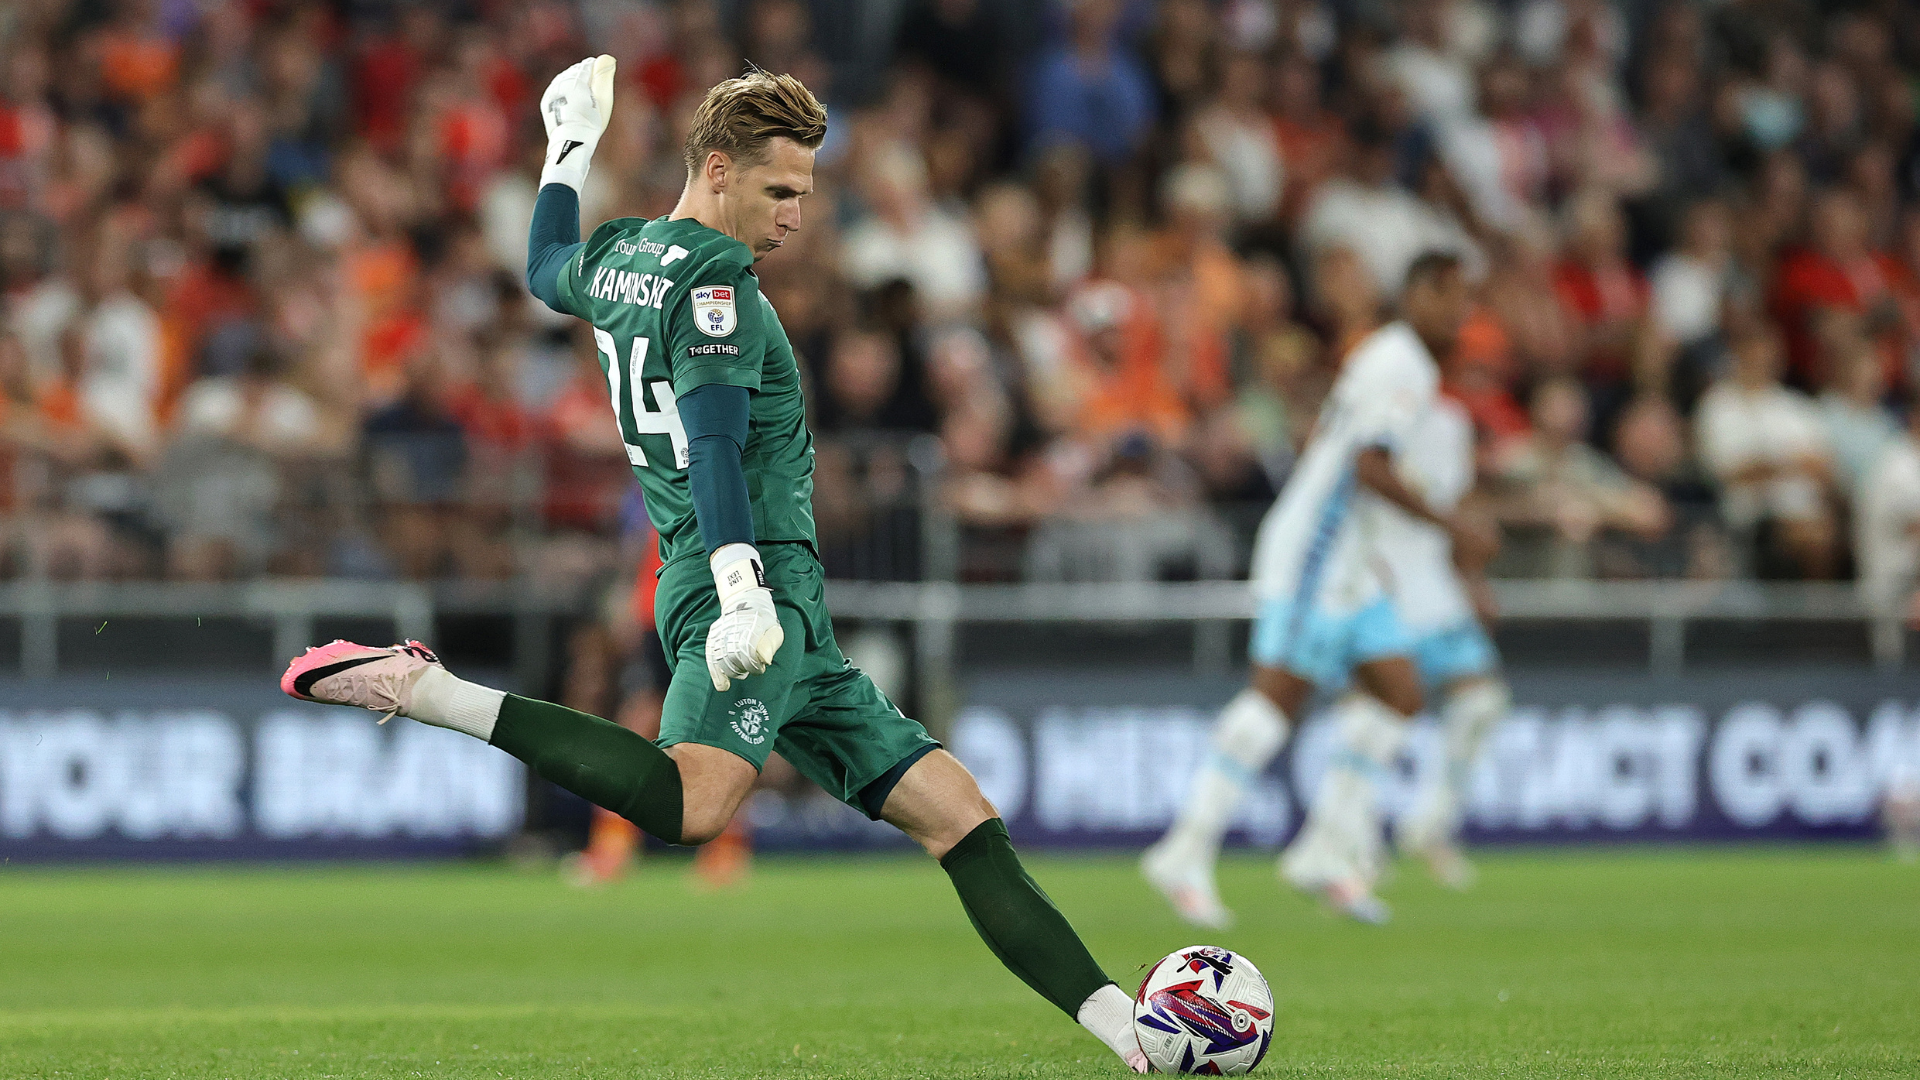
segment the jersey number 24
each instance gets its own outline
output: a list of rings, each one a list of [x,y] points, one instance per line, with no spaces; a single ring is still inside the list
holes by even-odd
[[[593,333],[596,345],[605,358],[611,403],[630,464],[637,467],[647,467],[649,462],[641,446],[628,438],[627,419],[630,413],[635,437],[649,434],[670,436],[676,468],[687,469],[689,462],[688,438],[677,410],[676,398],[670,380],[655,380],[647,384],[659,409],[647,410],[641,387],[644,364],[650,345],[649,338],[637,336],[632,341],[629,364],[624,379],[616,341],[608,332],[595,327]],[[631,408],[622,409],[623,395]]]

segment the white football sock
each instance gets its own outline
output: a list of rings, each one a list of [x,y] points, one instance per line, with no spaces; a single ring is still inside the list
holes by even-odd
[[[1219,844],[1248,785],[1258,776],[1286,741],[1289,725],[1285,714],[1258,690],[1248,686],[1225,706],[1212,732],[1209,756],[1193,779],[1185,802],[1167,835],[1157,846],[1171,860],[1210,870],[1217,857]]]
[[[1504,681],[1485,677],[1465,683],[1449,695],[1442,708],[1446,755],[1441,776],[1424,788],[1414,809],[1402,822],[1397,830],[1402,848],[1416,851],[1429,845],[1450,840],[1457,833],[1471,771],[1482,744],[1495,725],[1511,710],[1511,693]]]
[[[1407,735],[1407,719],[1369,695],[1351,694],[1338,704],[1338,747],[1314,797],[1307,821],[1283,857],[1283,870],[1297,882],[1327,882],[1355,874],[1371,879],[1379,871],[1381,819],[1376,796],[1376,780],[1387,770]]]
[[[462,680],[441,668],[429,666],[413,686],[410,706],[405,715],[420,722],[459,731],[484,741],[490,741],[506,692]]]
[[[1138,1039],[1133,1029],[1133,1000],[1116,985],[1109,983],[1094,992],[1079,1008],[1076,1018],[1079,1023],[1124,1059],[1131,1053],[1140,1053]]]

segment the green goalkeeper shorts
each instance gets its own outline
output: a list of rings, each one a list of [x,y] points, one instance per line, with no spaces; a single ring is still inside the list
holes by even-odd
[[[802,773],[832,795],[876,818],[887,793],[912,762],[939,746],[920,723],[904,716],[861,670],[853,666],[837,646],[824,598],[824,573],[818,561],[803,543],[772,543],[760,549],[785,640],[765,674],[733,680],[729,691],[715,692],[705,659],[706,632],[720,612],[711,572],[703,559],[683,559],[669,564],[661,573],[655,602],[658,631],[674,672],[664,701],[659,746],[692,743],[725,749],[760,769],[776,750]]]

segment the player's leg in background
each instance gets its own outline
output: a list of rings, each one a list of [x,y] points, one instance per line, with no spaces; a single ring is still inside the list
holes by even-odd
[[[1147,1069],[1132,1030],[1132,999],[1108,978],[1062,914],[1022,866],[998,814],[964,766],[944,749],[922,755],[901,777],[883,803],[880,816],[906,833],[938,860],[951,879],[972,924],[999,960],[1026,984],[1084,1026],[1139,1073]]]
[[[1504,680],[1490,673],[1454,679],[1442,689],[1440,716],[1443,731],[1444,759],[1442,768],[1419,792],[1412,810],[1397,824],[1396,841],[1401,850],[1424,859],[1437,880],[1452,888],[1468,888],[1473,882],[1474,870],[1459,849],[1457,839],[1472,767],[1488,734],[1511,710],[1511,693]]]
[[[1295,887],[1321,896],[1340,911],[1362,921],[1379,923],[1390,917],[1386,908],[1371,892],[1378,866],[1383,824],[1377,800],[1377,786],[1406,738],[1411,719],[1422,707],[1418,677],[1411,660],[1401,654],[1370,659],[1354,667],[1354,679],[1361,691],[1344,697],[1337,712],[1337,742],[1329,766],[1316,791],[1305,822],[1279,863],[1280,876]]]
[[[1224,928],[1232,924],[1232,915],[1219,898],[1214,878],[1219,846],[1246,791],[1283,746],[1290,728],[1289,717],[1297,714],[1312,692],[1311,684],[1282,668],[1254,664],[1250,684],[1232,699],[1222,711],[1211,732],[1208,751],[1167,834],[1142,855],[1142,873],[1186,921],[1205,928]]]

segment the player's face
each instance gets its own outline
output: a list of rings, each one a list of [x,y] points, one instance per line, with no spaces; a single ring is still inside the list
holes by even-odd
[[[727,179],[731,216],[729,234],[749,246],[756,261],[783,245],[789,234],[801,228],[801,199],[813,190],[812,172],[815,152],[790,139],[780,136],[771,140],[765,160],[741,169]]]
[[[1471,294],[1466,275],[1458,269],[1451,269],[1426,278],[1408,292],[1405,305],[1409,323],[1436,355],[1450,349],[1469,313]]]

